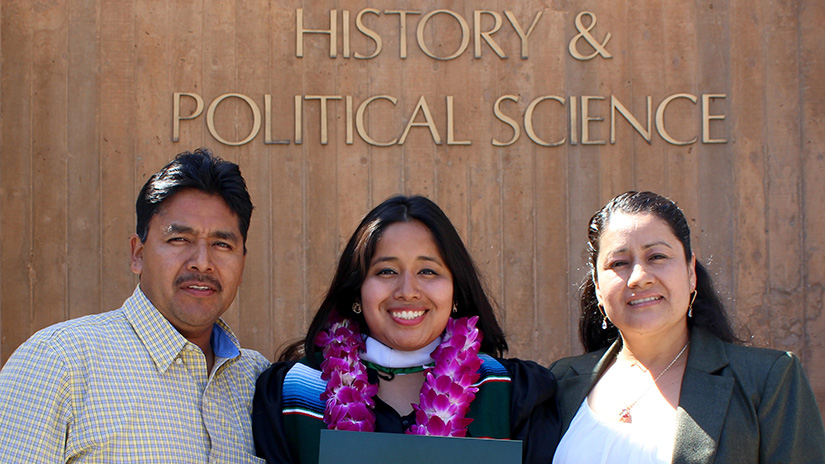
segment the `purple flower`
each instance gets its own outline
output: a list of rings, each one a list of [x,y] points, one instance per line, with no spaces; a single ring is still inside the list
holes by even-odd
[[[472,420],[465,417],[478,389],[472,385],[478,380],[481,361],[478,355],[482,336],[476,326],[478,316],[470,318],[449,319],[442,342],[431,355],[435,362],[435,367],[426,374],[419,397],[419,404],[413,404],[417,422],[407,432],[413,434],[464,437]],[[320,398],[325,401],[324,421],[330,429],[358,431],[373,431],[375,426],[374,401],[379,386],[369,383],[366,369],[358,355],[366,348],[357,323],[336,315],[330,322],[328,330],[319,333],[314,342],[323,348],[324,360],[321,364],[321,378],[327,381],[327,386]]]
[[[333,320],[328,330],[320,333],[316,338],[315,343],[323,347],[324,360],[321,365],[321,378],[327,381],[326,389],[321,395],[321,399],[326,401],[324,420],[330,429],[357,431],[374,431],[374,396],[377,392],[377,385],[371,385],[368,380],[365,368],[358,357],[358,352],[363,349],[364,344],[356,323],[345,319]]]
[[[482,366],[479,356],[481,335],[475,325],[479,317],[475,316],[471,318],[449,319],[442,342],[431,355],[435,362],[435,367],[427,374],[421,391],[418,405],[413,405],[416,415],[416,425],[410,428],[409,433],[423,435],[453,436],[460,437],[466,436],[466,429],[473,419],[464,418],[479,388],[470,386],[479,379],[478,369]]]

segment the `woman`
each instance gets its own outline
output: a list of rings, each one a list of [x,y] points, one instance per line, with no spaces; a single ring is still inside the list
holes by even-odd
[[[330,287],[303,340],[289,347],[276,363],[259,378],[253,406],[253,431],[259,456],[271,462],[317,463],[320,428],[523,440],[524,462],[549,463],[560,433],[555,400],[555,380],[548,370],[528,361],[498,359],[508,347],[469,253],[452,224],[436,203],[419,196],[393,196],[368,213],[346,245]]]
[[[559,380],[559,405],[564,433],[553,463],[792,463],[825,462],[825,432],[813,394],[798,359],[791,353],[738,345],[723,307],[712,286],[710,276],[691,251],[690,232],[683,212],[671,201],[652,192],[627,192],[614,198],[591,218],[589,226],[589,262],[591,271],[582,288],[580,336],[587,354],[558,361],[550,368]]]

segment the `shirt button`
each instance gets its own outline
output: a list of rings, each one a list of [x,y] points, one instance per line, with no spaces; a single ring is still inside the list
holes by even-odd
[[[179,365],[183,363],[183,360],[180,358],[176,358],[175,361],[175,363]]]

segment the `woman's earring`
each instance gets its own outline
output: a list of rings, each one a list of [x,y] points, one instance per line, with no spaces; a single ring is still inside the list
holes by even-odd
[[[357,314],[361,314],[362,312],[362,308],[360,302],[356,301],[355,301],[352,306],[352,309],[353,313]]]
[[[457,304],[458,303],[454,302],[452,308],[452,313],[454,313],[454,314],[458,312]]]
[[[698,292],[695,290],[694,289],[691,301],[689,305],[689,309],[687,315],[690,319],[692,317],[693,305],[697,296]]]
[[[607,323],[607,318],[605,313],[601,304],[599,304],[598,307],[600,312],[603,317],[603,320],[601,326],[602,330],[606,330],[608,326]]]

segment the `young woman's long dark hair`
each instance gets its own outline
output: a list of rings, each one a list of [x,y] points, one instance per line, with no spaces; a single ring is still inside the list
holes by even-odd
[[[451,317],[480,316],[477,325],[483,336],[481,351],[497,356],[502,355],[508,348],[503,332],[496,319],[494,306],[485,291],[476,267],[457,231],[442,210],[433,201],[421,196],[394,196],[381,203],[367,214],[349,240],[340,258],[330,287],[311,323],[305,338],[288,346],[279,356],[280,360],[295,359],[305,354],[311,363],[316,363],[316,354],[321,351],[314,343],[315,338],[327,325],[334,312],[342,317],[357,321],[363,333],[370,333],[363,315],[352,312],[352,304],[360,298],[361,285],[365,279],[379,239],[388,226],[400,222],[418,221],[428,228],[443,259],[453,278],[453,297],[457,310]]]
[[[618,329],[609,322],[607,329],[602,329],[604,317],[598,305],[595,290],[596,267],[600,246],[600,239],[613,214],[618,212],[628,214],[652,214],[665,222],[683,246],[686,259],[689,263],[693,254],[690,243],[690,230],[683,211],[672,201],[658,194],[647,191],[641,192],[629,191],[614,198],[593,215],[589,223],[588,236],[588,262],[590,270],[582,282],[580,300],[581,315],[579,325],[580,340],[586,352],[592,352],[610,345],[619,335]],[[697,261],[695,270],[696,274],[696,298],[693,304],[692,317],[688,318],[688,328],[703,327],[725,342],[739,342],[733,331],[725,309],[713,286],[712,280],[706,268]]]

